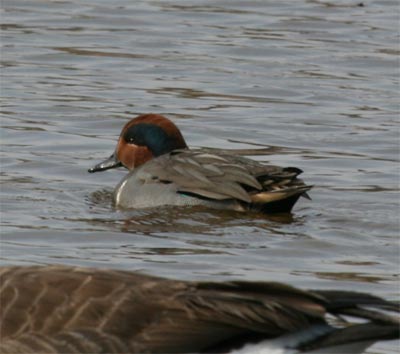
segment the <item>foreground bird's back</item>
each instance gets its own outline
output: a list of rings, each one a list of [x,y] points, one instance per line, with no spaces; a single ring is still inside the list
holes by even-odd
[[[357,342],[362,343],[367,336],[369,342],[398,337],[398,321],[376,311],[372,313],[358,309],[358,305],[393,308],[392,304],[371,295],[345,292],[306,292],[283,284],[256,282],[196,283],[162,279],[130,272],[54,266],[48,267],[10,267],[1,269],[1,353],[31,353],[40,352],[69,353],[155,353],[222,352],[241,347],[250,341],[255,343],[276,337],[268,344],[270,349],[275,347],[284,352],[303,350],[307,352],[335,345],[348,344],[350,338],[355,338],[354,333],[347,332],[355,327],[347,324],[340,329],[335,329],[325,322],[324,318],[327,313],[341,315],[351,310],[353,315],[368,321]],[[300,338],[301,345],[293,339]]]

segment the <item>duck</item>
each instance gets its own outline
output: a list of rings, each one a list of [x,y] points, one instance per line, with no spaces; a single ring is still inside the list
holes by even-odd
[[[361,353],[375,342],[399,339],[398,303],[365,293],[339,290],[303,290],[283,283],[260,281],[186,281],[163,278],[127,270],[105,269],[63,265],[29,266],[0,266],[1,287],[0,292],[0,353],[13,353],[230,353],[234,354]]]
[[[210,208],[243,211],[253,210],[265,213],[286,213],[291,211],[300,196],[310,199],[307,192],[313,187],[304,183],[298,176],[303,171],[295,167],[282,167],[266,164],[223,150],[206,148],[189,149],[179,128],[169,119],[162,115],[150,113],[137,116],[125,124],[120,134],[115,150],[111,156],[88,170],[89,174],[118,167],[125,167],[130,171],[117,185],[113,194],[114,205],[123,208],[146,208],[164,206],[187,206],[202,205]]]

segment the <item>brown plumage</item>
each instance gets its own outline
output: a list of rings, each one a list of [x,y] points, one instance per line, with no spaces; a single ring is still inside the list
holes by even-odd
[[[163,279],[126,271],[108,270],[61,266],[34,267],[1,267],[0,353],[174,353],[201,352],[224,352],[234,346],[243,345],[246,341],[272,338],[319,325],[327,328],[326,333],[303,343],[303,349],[312,349],[325,343],[330,345],[350,341],[346,331],[357,326],[340,329],[329,328],[324,318],[328,313],[334,316],[348,314],[369,320],[364,326],[362,340],[372,340],[398,338],[398,321],[376,310],[359,309],[362,305],[393,310],[398,308],[391,303],[371,295],[349,292],[305,291],[277,283],[255,282],[196,283]]]

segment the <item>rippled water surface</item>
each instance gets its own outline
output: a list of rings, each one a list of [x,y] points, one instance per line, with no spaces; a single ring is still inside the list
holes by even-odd
[[[340,288],[372,292],[388,298],[396,298],[398,292],[399,246],[399,125],[399,14],[397,1],[278,1],[116,1],[39,1],[3,0],[2,5],[2,113],[1,264],[45,264],[58,263],[140,270],[153,274],[183,279],[236,279],[279,280],[303,287]],[[89,176],[87,169],[111,153],[122,125],[133,116],[147,112],[162,113],[174,120],[190,145],[233,149],[265,148],[265,155],[256,155],[254,159],[303,168],[305,181],[316,186],[310,193],[314,201],[300,200],[291,215],[268,217],[260,215],[198,209],[116,210],[111,205],[110,192],[126,172],[117,169]],[[390,342],[373,346],[370,353],[396,353],[396,343]]]

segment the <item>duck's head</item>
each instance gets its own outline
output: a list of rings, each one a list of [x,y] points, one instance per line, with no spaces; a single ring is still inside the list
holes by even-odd
[[[177,127],[173,122],[161,115],[153,114],[145,114],[137,117],[128,122],[122,129],[115,151],[109,158],[89,169],[88,172],[92,173],[122,166],[132,170],[151,159],[170,152],[176,149],[188,148],[181,133]]]

